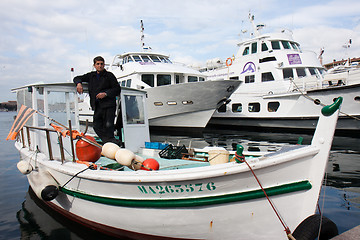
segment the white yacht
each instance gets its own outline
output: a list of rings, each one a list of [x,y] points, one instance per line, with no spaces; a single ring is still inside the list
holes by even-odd
[[[117,78],[121,86],[137,89],[142,89],[147,91],[147,104],[150,126],[154,128],[159,127],[194,129],[204,129],[217,107],[221,106],[240,85],[240,80],[224,81],[220,80],[214,81],[205,81],[206,76],[198,71],[184,65],[172,62],[167,55],[151,52],[143,51],[145,52],[132,52],[116,55],[108,68]],[[87,118],[91,123],[93,112],[89,106],[87,97],[80,105],[80,120],[85,121]]]
[[[152,52],[150,47],[146,47],[144,43],[143,24],[141,20],[141,43],[143,51],[137,52],[130,52],[116,55],[111,63],[108,67],[108,70],[114,73],[122,87],[126,87],[135,89],[139,89],[147,91],[147,107],[150,127],[153,129],[159,128],[163,130],[164,128],[187,130],[191,131],[204,129],[216,109],[224,103],[239,86],[241,82],[234,80],[225,82],[221,80],[215,81],[206,81],[205,74],[179,63],[173,63],[170,59],[168,55]],[[80,122],[88,120],[92,123],[92,118],[93,112],[89,105],[89,100],[87,96],[80,105]]]
[[[259,29],[263,26],[255,26],[253,16],[248,16],[254,28],[254,34],[252,38],[238,43],[239,50],[236,56],[230,57],[224,62],[220,61],[208,61],[208,66],[201,71],[211,80],[237,80],[245,82],[231,97],[231,101],[218,108],[209,122],[209,126],[219,125],[244,128],[250,130],[260,129],[273,131],[278,130],[302,130],[308,130],[312,131],[315,127],[317,119],[316,111],[324,105],[332,103],[335,98],[342,96],[345,103],[337,125],[337,133],[343,132],[352,134],[360,131],[360,79],[325,79],[326,73],[315,52],[301,50],[299,43],[293,40],[290,32],[283,31],[279,33],[269,34],[261,34]]]

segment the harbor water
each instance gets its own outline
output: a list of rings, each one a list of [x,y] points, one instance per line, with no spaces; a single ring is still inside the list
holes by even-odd
[[[16,165],[19,160],[19,154],[14,146],[14,142],[5,140],[13,121],[14,112],[0,112],[0,147],[1,153],[0,170],[0,240],[19,239],[105,239],[106,237],[89,229],[85,229],[72,223],[46,208],[32,196],[26,177],[18,171]],[[342,137],[335,137],[319,201],[319,208],[322,214],[332,220],[337,226],[340,234],[360,224],[360,138]],[[250,132],[207,128],[201,136],[194,137],[190,136],[174,136],[167,133],[158,132],[151,135],[151,141],[166,141],[176,145],[184,145],[188,147],[204,147],[210,145],[221,146],[231,151],[236,144],[242,144],[250,151],[274,151],[285,144],[296,144],[301,137],[303,144],[309,144],[311,140],[311,135],[294,134]]]

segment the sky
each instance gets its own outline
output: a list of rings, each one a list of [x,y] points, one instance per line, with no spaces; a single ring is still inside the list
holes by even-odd
[[[173,61],[195,65],[204,65],[208,59],[219,58],[225,60],[237,52],[237,42],[249,38],[251,26],[248,20],[249,11],[255,16],[255,24],[266,24],[263,33],[278,32],[283,29],[291,30],[295,41],[299,42],[303,50],[310,50],[318,54],[324,47],[323,64],[350,57],[360,57],[360,0],[304,0],[300,1],[260,0],[245,1],[241,0],[120,0],[65,0],[58,1],[36,0],[0,1],[0,103],[16,99],[16,95],[10,89],[39,81],[48,82],[61,82],[71,80],[71,68],[74,68],[74,75],[80,75],[92,70],[92,58],[102,55],[109,64],[115,55],[131,51],[141,51],[140,21],[143,20],[144,26],[145,45],[150,46],[154,51],[168,54]],[[343,48],[350,38],[352,42],[349,48]],[[243,30],[249,30],[244,35]]]

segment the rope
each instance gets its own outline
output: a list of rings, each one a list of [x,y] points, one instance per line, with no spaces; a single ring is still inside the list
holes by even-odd
[[[266,192],[256,175],[251,167],[245,159],[245,157],[243,156],[241,156],[236,153],[235,154],[235,158],[238,163],[241,162],[245,162],[248,167],[252,173],[260,187],[266,197],[268,201],[275,213],[281,223],[282,224],[289,239],[294,239],[289,228],[272,202]]]
[[[296,90],[297,90],[307,99],[312,101],[313,102],[319,102],[319,105],[323,106],[322,107],[326,106],[326,105],[315,99],[314,99],[303,92],[296,84],[293,79],[290,79],[290,80],[294,85]],[[353,116],[344,112],[340,111],[340,113],[350,118],[352,118],[356,120],[360,121],[360,118],[359,118],[355,116]]]

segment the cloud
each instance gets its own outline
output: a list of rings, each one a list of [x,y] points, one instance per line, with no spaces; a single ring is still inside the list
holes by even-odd
[[[209,59],[218,57],[225,59],[237,52],[236,43],[246,35],[238,36],[245,29],[252,30],[247,18],[250,9],[255,15],[256,23],[265,23],[268,31],[275,31],[281,28],[291,29],[294,33],[294,38],[305,48],[317,52],[321,47],[325,47],[324,62],[328,62],[345,54],[342,46],[349,38],[353,38],[353,43],[347,54],[351,56],[360,56],[359,41],[360,17],[358,13],[360,2],[356,0],[314,2],[306,0],[301,2],[272,0],[268,1],[260,0],[251,1],[225,0],[220,2],[216,0],[177,0],[169,1],[161,0],[113,1],[109,0],[47,1],[34,0],[30,1],[14,0],[10,2],[0,1],[0,29],[2,36],[0,40],[0,83],[1,91],[0,102],[16,99],[10,92],[11,88],[37,81],[56,82],[68,80],[70,76],[70,68],[75,68],[75,74],[83,74],[91,69],[93,56],[103,55],[108,63],[115,54],[140,50],[140,20],[144,20],[145,34],[145,43],[157,51],[170,54],[173,59],[187,64],[205,62]]]

